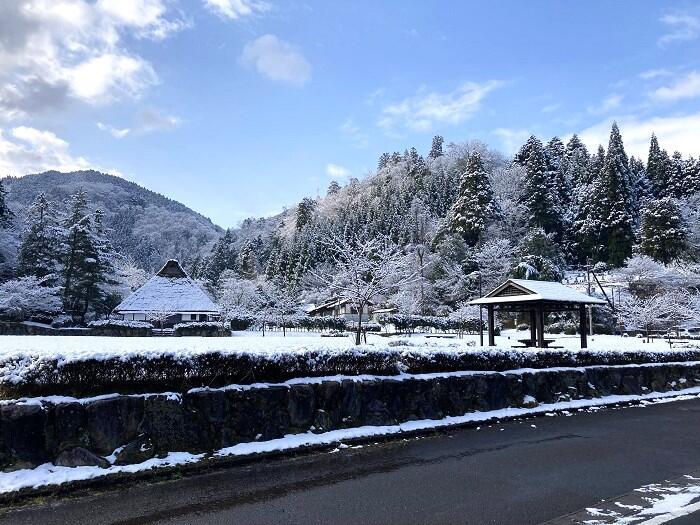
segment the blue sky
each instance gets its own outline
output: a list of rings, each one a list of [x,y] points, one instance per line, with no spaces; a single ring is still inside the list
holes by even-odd
[[[0,4],[0,173],[18,175],[54,168],[64,170],[92,167],[120,175],[187,204],[223,226],[233,226],[243,218],[274,213],[308,195],[323,194],[330,180],[364,175],[375,166],[379,153],[415,146],[425,154],[435,133],[443,135],[447,142],[480,139],[510,155],[532,132],[544,138],[578,132],[590,147],[606,141],[612,119],[618,120],[629,152],[645,155],[651,130],[655,130],[663,147],[698,156],[700,145],[700,4],[689,2],[620,1],[580,2],[280,2],[273,0],[24,0]]]

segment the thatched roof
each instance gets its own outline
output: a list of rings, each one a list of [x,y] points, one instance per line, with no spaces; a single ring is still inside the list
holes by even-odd
[[[180,312],[201,313],[215,313],[219,310],[216,305],[198,285],[189,277],[176,260],[168,260],[159,272],[117,306],[114,311],[118,313],[147,312],[163,312],[176,313]]]

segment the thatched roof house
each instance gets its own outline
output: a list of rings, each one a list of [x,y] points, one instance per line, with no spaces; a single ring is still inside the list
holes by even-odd
[[[189,277],[176,260],[169,260],[156,275],[150,279],[115,308],[113,313],[120,315],[127,320],[151,320],[167,326],[180,322],[193,321],[207,321],[218,316],[218,307],[199,286]]]

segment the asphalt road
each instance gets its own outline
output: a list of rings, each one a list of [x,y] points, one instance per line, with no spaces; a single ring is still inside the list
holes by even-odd
[[[296,524],[327,523],[422,523],[506,524],[571,523],[554,519],[627,493],[643,485],[675,478],[700,470],[700,399],[640,407],[612,408],[568,416],[540,417],[473,429],[454,430],[446,434],[354,448],[303,457],[263,461],[243,467],[231,468],[181,479],[132,486],[0,513],[0,523],[31,524],[198,524],[275,523]],[[700,523],[700,515],[694,515],[672,523]]]

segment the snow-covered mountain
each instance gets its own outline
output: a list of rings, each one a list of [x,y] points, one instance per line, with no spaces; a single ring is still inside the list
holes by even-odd
[[[3,185],[8,192],[7,201],[15,217],[9,242],[17,242],[24,227],[25,212],[37,195],[43,192],[48,200],[60,211],[65,207],[71,195],[81,188],[87,193],[89,209],[101,209],[105,214],[106,225],[110,230],[110,237],[116,249],[123,254],[131,257],[138,266],[150,271],[156,269],[168,258],[178,258],[186,265],[198,256],[208,254],[214,241],[221,235],[222,230],[209,219],[178,202],[122,178],[94,171],[79,171],[68,173],[50,171],[16,178],[8,177],[2,179]]]

